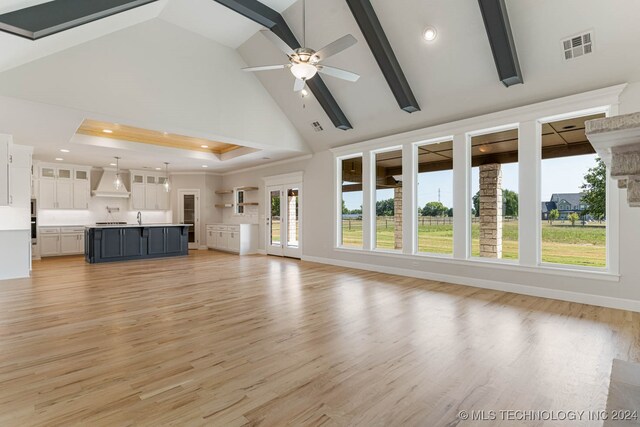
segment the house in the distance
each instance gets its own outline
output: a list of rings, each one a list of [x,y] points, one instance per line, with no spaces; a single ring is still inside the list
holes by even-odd
[[[583,211],[587,209],[588,205],[582,201],[583,193],[553,193],[550,201],[541,203],[541,216],[542,220],[548,220],[548,213],[554,209],[557,209],[559,213],[559,219],[566,220],[568,215],[575,212],[581,215]]]

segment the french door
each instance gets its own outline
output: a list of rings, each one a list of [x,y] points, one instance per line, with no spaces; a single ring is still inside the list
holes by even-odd
[[[266,225],[267,233],[266,248],[267,254],[272,255],[296,258],[301,258],[302,251],[301,244],[301,208],[302,184],[290,184],[284,185],[267,186],[267,199],[266,208],[267,206]]]
[[[199,249],[200,231],[200,190],[181,190],[178,191],[178,202],[179,222],[182,224],[191,224],[188,231],[188,245],[189,249]]]

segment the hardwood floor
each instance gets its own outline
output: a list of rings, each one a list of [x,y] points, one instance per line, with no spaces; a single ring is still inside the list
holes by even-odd
[[[0,426],[61,425],[122,426],[135,425],[263,425],[268,426],[297,425],[426,426],[457,425],[459,410],[576,410],[605,409],[612,359],[640,361],[640,315],[628,312],[264,256],[241,257],[211,252],[194,252],[187,258],[89,265],[77,257],[35,261],[32,279],[0,282]],[[497,421],[482,423],[467,421],[459,425],[497,425]]]

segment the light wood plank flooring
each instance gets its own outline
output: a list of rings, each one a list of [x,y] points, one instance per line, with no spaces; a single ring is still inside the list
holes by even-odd
[[[174,425],[267,426],[300,425],[419,426],[458,425],[457,413],[461,410],[539,409],[544,410],[605,409],[612,359],[640,361],[640,315],[621,311],[264,256],[242,257],[211,252],[196,252],[185,258],[88,265],[79,257],[35,261],[33,279],[0,282],[0,426],[62,425],[121,426],[138,425]],[[459,425],[497,425],[467,421]]]

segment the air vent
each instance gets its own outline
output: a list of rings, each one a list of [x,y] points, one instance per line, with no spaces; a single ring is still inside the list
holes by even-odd
[[[562,41],[563,51],[564,60],[570,60],[589,54],[593,53],[593,32],[592,31],[573,36]]]
[[[312,125],[313,129],[317,132],[323,131],[323,128],[320,123],[316,121],[317,122],[313,122]]]

